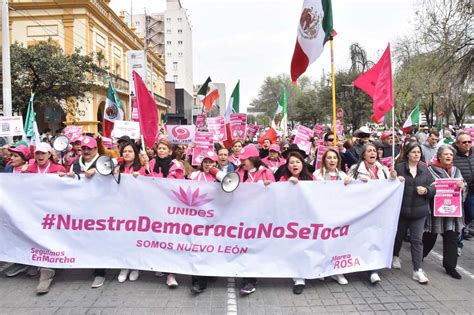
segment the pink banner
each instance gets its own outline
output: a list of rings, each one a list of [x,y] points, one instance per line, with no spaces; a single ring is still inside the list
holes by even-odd
[[[194,143],[195,147],[193,148],[193,152],[192,165],[197,166],[201,164],[204,154],[209,151],[212,151],[214,148],[213,136],[211,132],[203,132],[197,131],[195,134]]]
[[[457,186],[457,182],[461,179],[436,179],[435,184],[436,190],[436,194],[434,200],[434,217],[462,217],[462,210],[461,189]]]
[[[246,132],[247,126],[247,114],[243,113],[236,113],[234,114],[230,114],[230,122],[231,138],[232,140],[237,139],[245,139]]]
[[[307,153],[305,154],[309,154],[311,146],[311,142],[310,140],[313,134],[313,130],[304,126],[299,126],[297,132],[296,136],[293,143],[297,144],[300,149],[305,151]]]
[[[195,125],[197,129],[205,129],[206,127],[206,114],[204,113],[202,114],[200,114],[196,115],[196,120]]]
[[[215,142],[222,142],[227,140],[227,136],[225,124],[225,120],[223,116],[220,116],[216,117],[211,117],[207,118],[207,123],[209,131],[213,134],[213,138]]]

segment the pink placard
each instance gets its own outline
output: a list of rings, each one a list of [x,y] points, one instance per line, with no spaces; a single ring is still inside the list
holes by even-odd
[[[243,113],[236,113],[234,114],[230,114],[230,122],[231,138],[232,140],[237,139],[245,139],[246,132],[247,126],[247,114]]]
[[[471,135],[471,138],[474,138],[474,128],[466,128],[463,130]]]
[[[211,132],[203,132],[197,131],[195,134],[194,142],[194,146],[195,146],[192,151],[192,165],[197,166],[201,165],[203,155],[207,152],[213,150],[214,147],[213,136]]]
[[[319,124],[315,124],[313,130],[313,135],[319,138],[320,140],[323,136],[325,131],[325,127],[323,125]]]
[[[69,138],[71,142],[74,142],[78,140],[82,135],[83,130],[82,126],[68,126],[64,128],[64,134]]]
[[[461,189],[457,186],[457,182],[461,179],[435,179],[436,194],[434,200],[434,217],[462,217],[462,210]]]
[[[225,120],[223,116],[220,116],[216,117],[211,117],[207,118],[207,123],[209,132],[213,133],[213,138],[215,142],[222,142],[227,140],[227,136],[225,124]]]
[[[195,125],[197,129],[202,129],[206,128],[206,114],[204,113],[202,114],[200,114],[196,115],[196,120]]]
[[[384,157],[386,158],[381,158],[380,160],[381,164],[389,168],[390,170],[392,162],[392,157]]]
[[[311,142],[310,140],[313,134],[313,130],[304,126],[299,126],[294,140],[293,143],[297,144],[300,149],[305,151],[307,155],[308,154],[309,154],[311,146]]]
[[[261,128],[257,125],[251,124],[248,124],[247,127],[247,136],[251,139],[249,140],[253,140],[253,139],[259,130]]]
[[[324,154],[329,148],[333,148],[337,150],[337,148],[332,146],[329,146],[319,145],[317,150],[316,165],[316,169],[320,169],[322,165],[322,158]]]

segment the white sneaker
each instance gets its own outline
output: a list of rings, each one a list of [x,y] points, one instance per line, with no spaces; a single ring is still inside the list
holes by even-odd
[[[118,277],[118,282],[121,283],[125,282],[127,279],[129,272],[129,270],[127,269],[122,269],[119,274]]]
[[[395,269],[401,269],[401,259],[397,256],[393,256],[392,264],[392,268]]]
[[[371,274],[370,277],[370,282],[373,284],[380,282],[381,280],[377,272],[375,272]]]
[[[348,281],[343,274],[339,274],[337,275],[333,275],[332,278],[333,279],[339,283],[341,285],[347,285],[348,283]]]
[[[91,286],[93,288],[98,288],[102,286],[105,282],[105,277],[99,276],[95,276],[94,280]]]
[[[462,248],[458,247],[457,250],[457,255],[459,258],[462,254]]]
[[[165,274],[160,271],[156,271],[155,274],[156,277],[163,277],[164,275]]]
[[[169,288],[174,288],[178,287],[178,284],[175,278],[175,275],[173,274],[168,274],[166,283]]]
[[[139,276],[139,271],[137,270],[132,270],[129,275],[129,279],[130,281],[134,281],[138,280]]]
[[[429,282],[429,280],[423,270],[421,268],[417,270],[419,271],[414,271],[413,274],[413,280],[417,281],[421,284],[425,284]]]

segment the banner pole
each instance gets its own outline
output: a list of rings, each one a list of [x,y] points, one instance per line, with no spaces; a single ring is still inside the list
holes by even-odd
[[[330,40],[331,63],[331,67],[332,87],[332,102],[333,122],[334,143],[334,146],[338,145],[337,144],[337,137],[336,116],[336,103],[335,84],[335,80],[334,59],[334,51],[333,40],[333,36],[331,36],[329,40]]]
[[[394,154],[395,152],[395,129],[394,124],[395,120],[394,115],[394,106],[393,104],[391,111],[392,110],[391,117],[392,115],[392,170],[394,170],[395,162],[395,158]]]

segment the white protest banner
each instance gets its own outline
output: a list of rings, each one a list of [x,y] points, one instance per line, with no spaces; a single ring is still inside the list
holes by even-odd
[[[205,129],[207,125],[206,124],[206,115],[207,114],[204,113],[196,115],[196,120],[195,124],[196,128],[201,129]]]
[[[23,125],[23,121],[22,116],[8,116],[6,117],[0,117],[0,137],[6,137],[21,136],[24,134]]]
[[[435,184],[436,190],[436,194],[434,198],[434,213],[433,213],[435,217],[462,217],[462,206],[461,189],[457,185],[459,179],[436,179]]]
[[[188,144],[192,142],[194,140],[195,136],[195,131],[196,127],[193,125],[167,125],[166,127],[167,129],[168,137],[173,144]]]
[[[216,117],[208,117],[207,120],[207,124],[209,132],[213,133],[213,138],[215,142],[222,142],[227,140],[227,136],[225,124],[225,120],[223,116],[220,116]]]
[[[294,143],[297,144],[300,149],[305,151],[308,155],[309,154],[311,147],[311,143],[310,138],[311,138],[313,134],[313,130],[307,127],[300,125],[297,130],[297,133],[294,140]]]
[[[128,136],[132,139],[139,139],[140,137],[140,127],[139,122],[131,121],[125,121],[118,120],[114,121],[114,128],[112,132],[112,136],[116,138],[118,138],[124,136]]]
[[[196,146],[193,148],[192,155],[192,165],[197,166],[201,165],[203,158],[206,154],[206,152],[211,151],[213,151],[214,147],[214,145],[213,136],[211,132],[203,132],[197,131],[195,134],[194,145]]]
[[[0,178],[0,239],[0,260],[52,268],[93,268],[158,270],[171,273],[231,277],[256,277],[313,278],[390,267],[404,184],[396,180],[379,180],[366,183],[354,182],[346,186],[341,181],[285,183],[273,183],[268,186],[258,183],[242,183],[234,193],[224,193],[218,183],[156,178],[142,176],[122,175],[120,185],[116,184],[112,177],[95,176],[90,179],[61,178],[57,175],[19,174],[1,173]]]
[[[66,126],[63,131],[65,136],[66,136],[69,138],[70,142],[74,142],[79,140],[79,139],[82,135],[83,131],[83,127],[81,126]]]
[[[237,139],[245,139],[247,126],[247,114],[245,113],[233,113],[235,114],[230,114],[230,124],[231,138],[232,140]]]
[[[253,124],[248,124],[247,127],[247,135],[251,141],[252,141],[255,136],[260,129],[261,128],[257,125]]]

